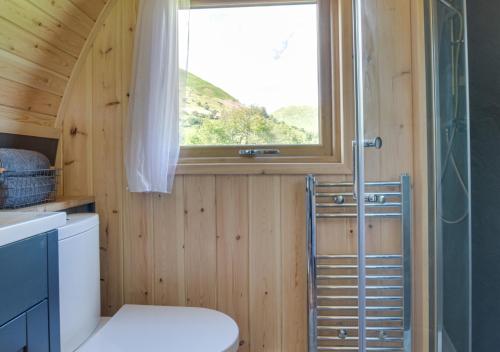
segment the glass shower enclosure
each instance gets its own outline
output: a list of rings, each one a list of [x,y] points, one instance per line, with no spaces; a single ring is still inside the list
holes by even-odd
[[[427,7],[428,94],[429,122],[429,168],[432,174],[430,178],[430,222],[429,235],[431,266],[430,278],[431,318],[430,350],[440,352],[467,352],[472,351],[471,326],[471,225],[469,109],[468,88],[467,37],[466,5],[465,0],[427,0]]]
[[[412,173],[416,172],[413,160],[416,148],[422,148],[413,142],[412,50],[412,35],[407,29],[412,20],[411,1],[391,0],[352,0],[352,17],[356,123],[353,144],[353,180],[322,180],[310,175],[307,179],[307,203],[309,307],[309,351],[392,351],[411,352],[416,345],[419,352],[471,352],[471,261],[470,158],[467,52],[467,36],[465,0],[425,0],[427,111],[427,140],[421,141],[427,149],[427,180],[421,191],[429,194],[423,207],[427,220],[418,235],[428,238],[429,270],[413,267],[413,223],[425,220],[412,217]],[[428,286],[430,292],[415,291],[413,275],[416,271]],[[414,309],[428,313],[428,318],[417,327],[412,326]],[[415,292],[420,295],[417,307],[413,302]],[[416,328],[420,329],[417,344],[413,334]],[[427,255],[419,264],[427,265]]]
[[[429,276],[430,318],[429,351],[444,352],[471,352],[471,266],[470,155],[466,8],[465,0],[427,0],[426,4],[428,112],[429,222],[430,271]],[[369,259],[374,249],[373,237],[395,233],[399,222],[385,219],[378,224],[371,218],[369,210],[376,194],[367,187],[371,182],[394,178],[397,173],[404,174],[413,168],[404,160],[412,160],[411,137],[405,135],[404,128],[396,131],[393,119],[397,119],[401,127],[412,122],[405,118],[404,103],[405,96],[398,96],[397,84],[406,85],[404,78],[390,74],[390,68],[398,67],[398,72],[405,72],[406,58],[402,55],[405,38],[400,35],[399,26],[405,19],[405,12],[397,13],[397,8],[389,2],[370,0],[354,0],[354,11],[356,99],[355,186],[354,192],[358,193],[357,201],[359,305],[359,351],[368,351],[374,348],[369,326],[375,318],[371,312],[369,299],[372,285]],[[411,325],[404,321],[404,351],[411,351]],[[402,228],[400,238],[403,258],[407,260],[405,241],[410,241]],[[388,93],[400,100],[403,110],[394,112]],[[405,275],[403,288],[408,288],[411,276]],[[409,293],[402,296],[406,299],[412,297]],[[404,204],[404,196],[399,200]]]
[[[367,0],[355,0],[353,4],[356,104],[356,136],[354,146],[354,190],[357,201],[359,308],[359,334],[358,351],[390,350],[412,352],[412,240],[411,179],[413,152],[411,129],[413,117],[411,111],[412,98],[408,93],[411,86],[411,36],[406,27],[411,20],[410,3]],[[384,257],[383,261],[376,261],[385,269],[400,266],[402,270],[374,271],[374,261],[382,253]],[[379,335],[373,335],[374,327]],[[373,210],[382,206],[382,211]],[[383,315],[384,309],[391,309]]]

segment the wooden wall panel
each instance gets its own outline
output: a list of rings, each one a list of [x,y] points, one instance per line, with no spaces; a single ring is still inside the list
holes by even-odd
[[[11,122],[27,124],[33,126],[34,129],[42,127],[49,127],[53,126],[55,121],[55,117],[50,115],[42,114],[33,112],[0,105],[0,119]]]
[[[69,28],[53,17],[43,11],[31,3],[27,0],[0,0],[0,12],[2,17],[7,19],[34,36],[52,44],[59,49],[75,57],[78,57],[86,39]]]
[[[306,288],[304,176],[193,175],[177,176],[172,195],[132,195],[127,192],[123,161],[123,132],[127,122],[127,99],[137,4],[137,0],[118,0],[97,37],[90,54],[92,63],[91,92],[83,93],[85,84],[75,84],[73,91],[91,96],[92,112],[91,124],[92,184],[101,220],[102,288],[103,314],[112,314],[125,302],[167,305],[185,305],[217,308],[235,318],[240,328],[240,351],[306,351]],[[383,150],[369,154],[370,178],[396,180],[403,171],[413,172],[412,123],[412,64],[409,32],[410,24],[409,0],[383,0],[372,7],[393,24],[373,33],[373,40],[377,49],[373,51],[373,59],[381,62],[388,59],[391,64],[383,70],[372,72],[371,81],[376,90],[390,90],[371,97],[373,116],[369,131],[383,136],[387,142]],[[320,221],[319,228],[319,252],[325,254],[356,253],[356,220]],[[398,251],[400,246],[398,224],[370,220],[368,230],[369,250],[374,251]],[[324,180],[345,181],[350,179],[350,175],[321,176]],[[349,14],[348,1],[341,0],[335,11]],[[344,113],[353,114],[346,95],[339,110]],[[69,103],[76,111],[86,98]],[[391,49],[387,41],[396,42],[402,52]],[[71,130],[64,117],[65,140]],[[24,117],[42,124],[45,120],[30,116]],[[342,30],[349,32],[350,23],[341,23]],[[76,6],[85,6],[83,1],[70,0]],[[70,161],[71,150],[68,145],[65,160]],[[348,72],[351,62],[345,62],[343,66]],[[349,82],[343,81],[341,86],[349,88]],[[88,78],[83,72],[78,80]],[[348,121],[346,128],[352,128],[352,121]],[[86,2],[102,4],[100,0]]]
[[[0,132],[40,136],[53,138],[54,132],[48,131],[47,127],[61,128],[61,123],[56,126],[57,120],[43,115],[57,116],[67,87],[73,73],[74,80],[78,80],[79,72],[87,58],[78,61],[83,64],[77,66],[78,59],[86,43],[96,24],[97,15],[104,11],[106,2],[102,1],[85,1],[78,5],[68,0],[0,0],[0,117],[2,121]],[[66,95],[70,99],[80,87],[76,87]],[[58,152],[58,162],[62,162],[62,146]],[[32,132],[36,126],[45,126],[38,132]],[[79,103],[72,101],[69,105]],[[85,13],[91,13],[92,17]]]
[[[304,264],[307,260],[307,250],[305,234],[306,230],[306,219],[304,215],[306,211],[305,202],[306,197],[305,188],[305,178],[301,176],[282,176],[280,193],[281,197],[281,240],[282,262],[282,293],[281,297],[282,313],[282,350],[292,352],[302,352],[307,350],[307,269]]]
[[[428,182],[427,110],[426,91],[426,74],[424,2],[416,0],[411,0],[412,30],[412,71],[413,95],[412,99],[414,152],[412,156],[414,165],[413,180],[414,201],[413,206],[414,226],[412,247],[413,251],[413,286],[414,298],[412,302],[413,326],[413,351],[424,351],[428,349],[430,332],[429,325],[429,267],[430,261],[429,257],[428,244],[429,239],[428,232],[429,221],[428,216],[428,196],[427,192]]]
[[[60,136],[61,132],[60,129],[38,125],[35,125],[26,123],[7,120],[0,118],[0,130],[4,133],[17,135],[24,136],[28,136],[46,138],[53,139],[57,140]],[[57,156],[56,159],[57,162]]]
[[[184,192],[183,177],[179,177],[175,179],[174,192],[170,195],[154,195],[153,206],[154,258],[154,270],[155,304],[161,305],[178,306],[186,306],[186,300],[185,267],[184,222]]]
[[[124,248],[123,254],[124,286],[124,303],[133,304],[152,304],[154,301],[153,279],[154,275],[154,246],[153,223],[152,219],[153,215],[153,199],[149,195],[125,192],[123,196],[124,201],[123,224]]]
[[[380,136],[384,142],[381,150],[366,149],[365,171],[367,180],[396,180],[401,173],[412,173],[413,166],[412,161],[413,148],[412,137],[412,83],[411,32],[408,25],[410,21],[410,0],[385,0],[366,2],[366,14],[364,22],[365,32],[365,55],[367,59],[365,83],[365,109],[367,113],[365,120],[365,138]],[[392,220],[368,219],[366,228],[367,240],[367,250],[372,253],[398,253],[401,249],[400,222]]]
[[[281,260],[282,250],[281,245],[280,176],[249,176],[249,217],[250,225],[249,229],[250,271],[249,279],[250,295],[250,351],[282,351],[282,324],[281,320],[282,308],[282,271]]]
[[[64,52],[53,45],[43,41],[6,20],[2,18],[0,18],[0,48],[4,50],[12,53],[46,68],[69,77],[76,62],[76,58]]]
[[[125,192],[123,196],[125,213],[123,217],[124,229],[124,289],[125,303],[146,304],[151,304],[155,302],[156,284],[154,269],[155,269],[154,256],[155,224],[153,220],[155,199],[148,195]],[[127,67],[131,65],[129,60],[132,56],[134,27],[136,19],[136,0],[123,0],[118,3],[114,12],[120,14],[116,17],[117,22],[113,22],[113,30],[117,32],[116,41],[119,46],[106,49],[117,51],[120,59],[116,74],[121,74],[121,94],[119,101],[121,108],[123,139],[125,144],[128,121],[128,93],[131,77],[131,70],[122,70],[123,67]],[[124,182],[126,183],[126,177],[122,169]]]
[[[15,108],[27,111],[31,111],[44,114],[55,116],[61,99],[59,96],[38,90],[4,78],[0,78],[0,104],[6,106]]]
[[[64,112],[65,116],[63,127],[63,161],[64,169],[63,188],[65,196],[82,196],[94,194],[92,181],[93,169],[92,149],[93,145],[92,103],[93,73],[93,56],[88,56],[70,97],[70,102],[66,111]]]
[[[240,351],[250,351],[249,330],[249,213],[248,176],[217,176],[216,183],[217,239],[217,281],[218,309],[233,317],[236,321],[240,330]]]
[[[86,38],[94,26],[94,21],[86,14],[76,6],[69,0],[28,0],[33,4],[41,9],[46,13],[51,15],[66,26],[77,33],[82,37]],[[102,6],[99,6],[96,11],[102,10]]]
[[[101,11],[105,5],[109,0],[70,0],[73,4],[79,8],[94,20],[98,20],[97,19]]]
[[[184,176],[184,198],[185,212],[184,216],[185,242],[185,259],[186,301],[187,305],[211,308],[217,308],[217,274],[216,265],[217,261],[216,244],[216,223],[215,200],[215,176]]]
[[[123,199],[125,189],[123,185],[122,111],[121,100],[122,95],[121,64],[121,56],[120,52],[121,44],[121,14],[117,6],[102,26],[102,31],[96,39],[92,52],[94,65],[93,72],[93,162],[93,182],[97,209],[100,215],[101,227],[101,290],[103,314],[112,314],[123,305],[123,250],[124,246],[123,219]]]
[[[43,68],[38,65],[14,55],[6,51],[0,50],[0,77],[8,79],[42,91],[48,92],[62,97],[68,80],[67,78],[51,71]]]

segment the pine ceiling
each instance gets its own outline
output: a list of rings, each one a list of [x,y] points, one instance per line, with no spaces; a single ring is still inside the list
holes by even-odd
[[[80,56],[88,44],[102,13],[112,5],[113,0],[0,0],[0,132],[34,135],[43,137],[58,138],[59,130],[57,119],[66,89],[71,83],[71,74],[78,69]]]

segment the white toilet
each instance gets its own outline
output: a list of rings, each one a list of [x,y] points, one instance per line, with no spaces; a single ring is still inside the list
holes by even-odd
[[[140,352],[144,351],[201,352],[236,352],[238,347],[238,328],[235,322],[225,314],[212,310],[202,308],[125,305],[111,318],[100,318],[99,232],[99,220],[97,214],[70,214],[66,226],[59,228],[59,267],[61,344],[61,352]]]

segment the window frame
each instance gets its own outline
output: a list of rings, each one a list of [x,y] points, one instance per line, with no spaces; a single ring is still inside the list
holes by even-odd
[[[321,145],[266,145],[252,146],[248,145],[234,146],[182,146],[177,173],[182,174],[268,174],[278,173],[301,174],[310,172],[319,173],[350,173],[351,165],[343,161],[350,159],[351,151],[350,145],[354,132],[352,121],[353,110],[352,93],[341,95],[342,85],[350,88],[352,84],[352,52],[351,7],[341,0],[191,0],[191,8],[199,9],[206,8],[274,5],[287,4],[305,4],[318,3],[318,47],[319,73],[318,77],[320,101],[319,108]],[[280,154],[276,156],[242,157],[237,154],[241,149],[280,149]]]

